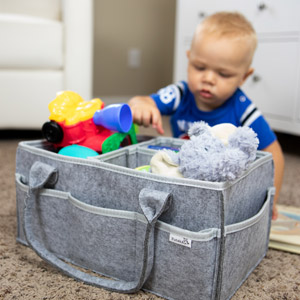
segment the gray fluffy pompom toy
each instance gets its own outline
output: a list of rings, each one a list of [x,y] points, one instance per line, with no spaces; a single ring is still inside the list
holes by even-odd
[[[256,134],[250,127],[236,127],[231,124],[222,124],[212,127],[204,122],[197,122],[192,125],[189,131],[190,140],[186,141],[181,147],[180,151],[177,153],[170,151],[165,152],[170,158],[173,163],[178,166],[178,171],[186,178],[217,182],[230,181],[237,179],[248,167],[250,163],[254,161],[256,157],[256,152],[259,142]]]

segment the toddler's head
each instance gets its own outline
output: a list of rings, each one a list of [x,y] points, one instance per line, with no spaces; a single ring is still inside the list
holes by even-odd
[[[245,17],[238,13],[224,12],[220,12],[207,17],[196,29],[193,38],[190,49],[187,53],[188,59],[188,85],[195,98],[198,108],[205,111],[210,111],[222,105],[235,91],[238,87],[242,85],[248,76],[254,72],[251,66],[252,59],[256,48],[257,42],[255,31],[249,21]]]

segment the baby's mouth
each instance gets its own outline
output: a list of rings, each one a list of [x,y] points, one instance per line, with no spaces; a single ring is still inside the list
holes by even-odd
[[[201,91],[199,92],[202,97],[205,98],[209,99],[213,97],[212,93],[208,90],[204,89],[201,89],[203,90],[199,90]]]

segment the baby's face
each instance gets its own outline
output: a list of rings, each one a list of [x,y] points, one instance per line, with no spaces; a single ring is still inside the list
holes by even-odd
[[[210,111],[218,107],[224,103],[246,79],[253,71],[249,66],[252,56],[251,49],[248,44],[243,41],[236,39],[224,38],[218,38],[200,33],[194,40],[190,51],[187,52],[189,62],[188,65],[188,85],[195,98],[198,108],[204,111]]]

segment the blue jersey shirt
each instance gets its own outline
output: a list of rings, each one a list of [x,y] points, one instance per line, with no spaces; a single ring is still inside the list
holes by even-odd
[[[216,109],[208,112],[199,110],[197,106],[193,95],[190,91],[186,82],[181,81],[176,84],[170,85],[158,91],[157,93],[150,95],[155,102],[158,108],[163,115],[171,115],[170,122],[174,137],[183,137],[187,135],[187,132],[193,122],[200,121],[205,121],[211,126],[212,126],[222,123],[231,123],[236,126],[250,126],[257,134],[259,141],[258,149],[264,149],[276,140],[276,136],[261,113],[247,96],[238,88],[234,94],[224,103]]]

